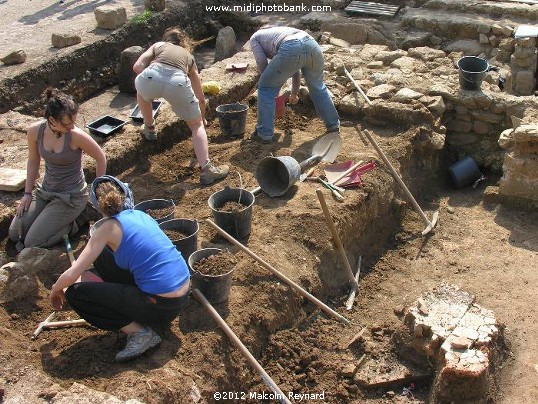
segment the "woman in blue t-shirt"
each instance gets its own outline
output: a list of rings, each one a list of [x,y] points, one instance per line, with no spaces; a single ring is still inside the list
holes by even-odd
[[[190,289],[190,278],[187,266],[181,255],[155,220],[142,211],[134,210],[132,193],[126,184],[111,176],[105,175],[95,179],[92,185],[90,195],[93,203],[108,219],[94,231],[88,243],[75,263],[61,275],[51,289],[50,300],[56,310],[61,309],[66,299],[79,315],[97,328],[114,331],[120,330],[128,335],[126,347],[116,355],[117,362],[135,358],[161,342],[160,337],[146,324],[171,322],[179,313],[181,307],[188,297]],[[85,282],[83,278],[92,265],[104,282]]]

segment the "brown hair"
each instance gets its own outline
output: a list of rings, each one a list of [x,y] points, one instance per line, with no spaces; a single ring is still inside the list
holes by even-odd
[[[170,27],[165,30],[163,37],[163,41],[171,43],[185,48],[189,53],[197,46],[214,38],[215,37],[211,37],[196,41],[189,37],[185,31],[178,27]]]
[[[100,210],[108,217],[115,215],[124,210],[124,204],[125,194],[112,182],[102,182],[97,186],[96,190],[96,194]]]
[[[79,109],[78,105],[71,96],[62,92],[56,88],[49,87],[45,90],[44,95],[46,101],[44,117],[47,119],[51,117],[58,121],[61,121],[62,117],[67,115],[71,118],[76,115]]]

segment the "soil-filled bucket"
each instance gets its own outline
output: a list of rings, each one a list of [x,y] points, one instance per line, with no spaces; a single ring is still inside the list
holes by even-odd
[[[474,56],[465,56],[458,60],[457,64],[459,69],[459,81],[461,89],[475,91],[480,90],[482,82],[490,68],[488,61],[482,58]]]
[[[222,133],[227,136],[240,136],[244,134],[246,130],[246,122],[248,107],[247,105],[239,103],[234,103],[232,104],[226,104],[218,106],[216,109]]]
[[[449,172],[452,179],[454,183],[457,188],[461,188],[472,184],[481,178],[482,174],[474,159],[468,156],[463,159],[453,164],[449,168]]]
[[[216,248],[206,248],[194,252],[189,256],[188,261],[189,268],[191,268],[193,288],[198,288],[210,303],[215,304],[225,302],[228,298],[231,286],[233,274],[235,266],[230,270],[218,275],[210,275],[202,273],[195,269],[197,263],[203,259],[213,255],[218,255],[224,252],[223,250]]]
[[[247,240],[251,232],[252,214],[252,207],[255,201],[255,196],[250,191],[239,188],[232,188],[226,187],[222,190],[214,193],[208,198],[208,205],[212,211],[215,223],[233,237],[239,240]]]
[[[300,178],[301,170],[300,164],[293,157],[289,156],[274,157],[268,156],[261,160],[256,169],[255,176],[259,185],[264,192],[271,197],[277,197],[283,195]]]
[[[159,223],[169,220],[174,218],[175,205],[173,200],[159,199],[151,199],[139,203],[134,206],[134,209],[143,211],[155,219]]]
[[[197,250],[197,237],[199,230],[199,225],[196,220],[186,219],[174,219],[165,221],[159,224],[159,226],[167,235],[186,261],[193,252]]]

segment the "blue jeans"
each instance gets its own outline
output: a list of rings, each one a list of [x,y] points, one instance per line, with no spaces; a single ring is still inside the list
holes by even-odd
[[[275,56],[261,75],[258,85],[257,124],[257,132],[259,137],[263,139],[271,139],[274,131],[275,105],[275,98],[286,81],[297,71],[301,70],[316,110],[318,114],[324,122],[327,130],[336,130],[339,126],[339,117],[329,93],[323,81],[323,71],[324,63],[322,51],[316,41],[309,37],[301,39],[292,39],[282,42]]]

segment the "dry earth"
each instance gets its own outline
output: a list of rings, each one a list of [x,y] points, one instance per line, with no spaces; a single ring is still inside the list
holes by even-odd
[[[420,180],[419,201],[429,214],[439,208],[440,223],[431,237],[421,237],[422,223],[417,214],[404,204],[394,217],[359,216],[360,207],[375,202],[380,208],[401,198],[389,173],[381,166],[364,177],[364,187],[347,191],[345,203],[338,203],[325,194],[334,219],[351,259],[363,256],[361,292],[351,313],[342,308],[347,296],[340,257],[333,251],[330,235],[317,200],[314,183],[301,183],[280,199],[259,195],[253,209],[253,231],[248,243],[250,249],[353,322],[347,327],[321,312],[241,252],[231,248],[238,260],[228,304],[216,308],[284,392],[325,393],[325,401],[335,403],[428,402],[429,382],[415,383],[414,398],[402,395],[402,385],[370,390],[358,386],[341,371],[347,363],[356,363],[364,353],[367,359],[361,366],[373,368],[384,360],[385,372],[399,365],[390,354],[390,337],[401,321],[393,309],[408,305],[442,281],[454,284],[475,295],[478,304],[492,310],[504,325],[509,354],[499,372],[497,402],[529,404],[538,402],[538,324],[535,319],[538,251],[538,212],[517,211],[497,204],[485,193],[486,185],[496,185],[497,178],[490,178],[476,189],[453,190],[443,170],[432,177],[406,177],[410,185]],[[39,297],[0,307],[0,379],[4,403],[74,402],[86,396],[86,402],[114,402],[112,397],[96,393],[104,391],[120,400],[136,399],[148,403],[215,402],[214,393],[224,389],[245,394],[270,391],[197,302],[192,299],[172,326],[159,330],[164,339],[161,347],[130,363],[114,364],[113,357],[125,339],[87,327],[45,331],[35,341],[29,340],[33,330],[51,311],[46,292],[58,274],[67,267],[67,257],[62,256],[50,274],[39,279]],[[312,143],[323,130],[321,123],[308,106],[297,106],[291,114],[292,137],[285,136],[286,120],[277,121],[278,144],[261,146],[242,139],[223,138],[216,120],[209,124],[210,151],[216,160],[233,165],[229,179],[204,189],[198,185],[190,138],[182,135],[165,151],[157,154],[150,143],[119,177],[132,185],[136,199],[171,198],[176,204],[176,216],[200,220],[199,246],[230,247],[202,220],[212,217],[206,199],[225,185],[238,186],[240,173],[243,186],[249,190],[256,185],[252,174],[260,158],[270,154],[295,156],[299,161],[307,157]],[[360,123],[370,130],[395,162],[407,164],[410,134],[394,126],[373,127]],[[342,128],[343,147],[338,161],[365,158],[376,153],[364,144],[352,126]],[[2,167],[24,162],[23,133],[2,128],[3,154],[13,158],[2,161]],[[368,327],[363,339],[347,350],[340,347],[363,327]],[[125,113],[135,102],[128,100],[104,107]],[[92,111],[103,104],[103,97],[85,102],[85,110]],[[73,242],[78,254],[87,239],[85,229]],[[247,134],[255,125],[255,109],[248,111]],[[117,136],[127,142],[137,133],[134,127]],[[65,311],[61,318],[74,318],[73,312]],[[162,120],[171,112],[163,110]]]

